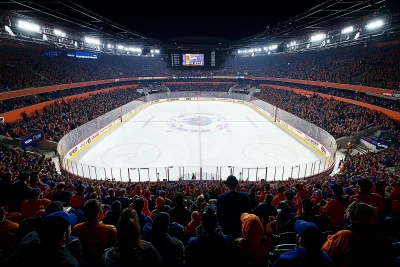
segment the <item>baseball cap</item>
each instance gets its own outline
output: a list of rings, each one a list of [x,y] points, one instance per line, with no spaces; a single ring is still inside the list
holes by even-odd
[[[318,226],[311,222],[307,222],[303,220],[297,220],[295,223],[294,228],[298,235],[303,241],[306,245],[314,247],[318,247],[318,246],[322,245],[322,233]]]
[[[350,196],[354,195],[354,190],[352,188],[348,187],[347,187],[343,189],[346,194]]]
[[[32,188],[28,193],[28,199],[33,199],[40,195],[41,191],[39,188]]]
[[[69,227],[75,225],[78,221],[78,219],[76,215],[72,213],[68,213],[63,211],[58,211],[45,216],[42,220],[40,229],[42,230],[40,232],[45,234],[47,233],[51,234],[52,231],[65,232],[67,231]]]

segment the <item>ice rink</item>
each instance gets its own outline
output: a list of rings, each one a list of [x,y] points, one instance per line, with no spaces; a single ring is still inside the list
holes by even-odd
[[[231,172],[239,178],[254,180],[258,179],[277,180],[290,177],[303,177],[312,173],[311,163],[320,160],[324,165],[324,157],[314,149],[298,138],[284,130],[274,122],[245,105],[231,102],[201,101],[177,101],[175,102],[165,102],[147,107],[129,120],[124,122],[78,154],[72,161],[82,163],[85,168],[76,168],[87,177],[112,178],[126,181],[130,178],[134,181],[140,180],[144,181],[151,180],[164,179],[169,175],[170,180],[176,180],[180,177],[190,180],[193,172],[199,180],[201,166],[203,179],[225,179]]]

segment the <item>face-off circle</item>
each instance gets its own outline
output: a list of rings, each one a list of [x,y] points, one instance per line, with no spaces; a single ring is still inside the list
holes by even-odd
[[[221,115],[209,113],[196,113],[192,114],[183,114],[170,118],[167,122],[168,126],[173,129],[178,131],[190,133],[208,133],[226,130],[231,126],[231,121]]]

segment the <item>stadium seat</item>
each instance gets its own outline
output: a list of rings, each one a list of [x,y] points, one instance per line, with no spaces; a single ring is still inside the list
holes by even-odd
[[[280,234],[278,240],[279,244],[296,244],[296,239],[297,233],[295,232],[285,232]]]

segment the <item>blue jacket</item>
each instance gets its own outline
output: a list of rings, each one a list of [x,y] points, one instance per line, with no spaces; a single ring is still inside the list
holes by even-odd
[[[314,253],[310,253],[307,249],[297,246],[295,250],[288,251],[282,254],[274,263],[273,267],[294,267],[292,266],[301,267],[318,267],[322,266],[327,267],[334,267],[333,262],[331,258],[324,252],[318,251]]]

